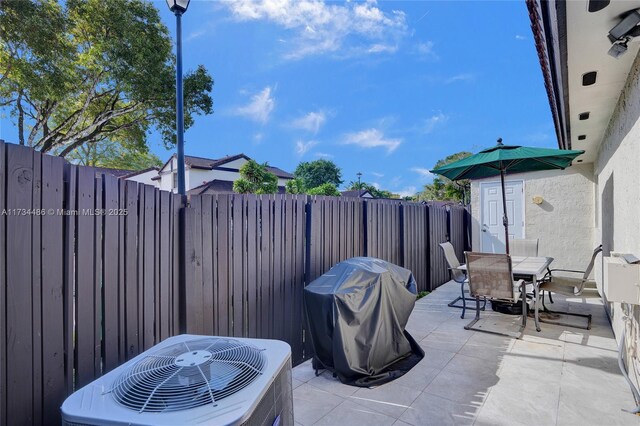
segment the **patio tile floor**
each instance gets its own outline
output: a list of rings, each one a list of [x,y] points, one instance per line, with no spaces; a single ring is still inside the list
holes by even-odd
[[[419,341],[426,354],[424,359],[403,377],[393,382],[372,389],[358,388],[344,385],[327,372],[316,378],[309,360],[294,369],[294,410],[296,425],[306,426],[317,425],[399,425],[640,425],[640,418],[621,410],[634,407],[632,394],[617,367],[617,346],[600,299],[595,291],[581,297],[565,299],[558,295],[552,308],[592,312],[594,316],[592,329],[588,331],[542,323],[542,332],[536,332],[531,317],[522,340],[465,330],[463,326],[470,321],[475,312],[468,310],[464,320],[460,318],[461,310],[448,307],[447,303],[459,294],[459,284],[450,282],[418,301],[406,329]],[[513,331],[520,318],[493,313],[490,309],[482,313],[487,326]]]

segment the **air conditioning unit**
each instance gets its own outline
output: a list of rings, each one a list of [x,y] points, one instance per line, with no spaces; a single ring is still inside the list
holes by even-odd
[[[79,390],[66,399],[61,408],[63,425],[260,425],[293,425],[293,412],[291,366],[291,347],[286,343],[274,340],[181,335],[169,338]]]

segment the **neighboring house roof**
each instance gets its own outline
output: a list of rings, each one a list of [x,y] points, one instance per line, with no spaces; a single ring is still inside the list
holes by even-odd
[[[367,196],[371,198],[376,198],[371,194],[369,190],[348,190],[346,191],[342,191],[341,194],[344,197],[352,197],[367,198]]]
[[[154,166],[155,167],[150,167],[142,170],[136,171],[134,171],[128,174],[119,177],[125,179],[126,179],[145,173],[152,171],[159,171],[159,168]],[[156,177],[151,178],[156,180]]]
[[[119,178],[122,178],[132,173],[133,172],[132,170],[118,169],[113,168],[97,167],[93,167],[91,168],[95,169],[97,175],[102,174],[109,174]]]
[[[234,193],[233,186],[233,181],[219,180],[211,180],[213,181],[206,182],[199,186],[187,191],[187,195],[217,194]],[[285,193],[285,188],[279,185],[278,189],[278,193],[283,194]]]
[[[223,166],[226,164],[239,159],[251,160],[252,159],[245,154],[242,153],[230,156],[227,156],[217,159],[193,156],[185,156],[185,164],[191,168],[209,170]],[[267,168],[270,172],[275,174],[277,177],[287,179],[294,179],[293,175],[279,168],[271,166],[267,166]],[[175,156],[174,155],[164,164],[160,170],[163,170]]]

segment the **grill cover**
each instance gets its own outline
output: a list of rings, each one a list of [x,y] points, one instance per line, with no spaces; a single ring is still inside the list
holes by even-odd
[[[411,271],[379,259],[368,257],[355,257],[337,264],[326,273],[308,285],[304,291],[305,308],[316,358],[328,369],[336,373],[342,382],[354,381],[366,376],[375,376],[397,361],[412,354],[412,346],[404,329],[416,300],[417,285]]]

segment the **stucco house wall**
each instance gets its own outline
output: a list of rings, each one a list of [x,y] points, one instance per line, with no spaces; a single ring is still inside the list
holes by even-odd
[[[541,256],[554,257],[553,268],[582,269],[586,266],[587,260],[594,247],[593,236],[595,227],[594,214],[594,180],[592,164],[577,164],[567,169],[508,175],[506,180],[524,180],[524,208],[525,238],[539,238],[539,252]],[[495,182],[495,178],[472,181],[471,188],[472,216],[472,244],[474,250],[480,250],[480,217],[481,213],[480,194],[480,183],[485,182]],[[543,201],[540,205],[535,204],[532,199],[537,196],[542,197]]]
[[[640,258],[640,55],[635,61],[601,144],[594,167],[596,178],[596,226],[595,239],[602,242],[605,256],[609,251],[631,253]],[[627,360],[634,360],[628,364],[637,382],[640,370],[638,350],[640,346],[640,307],[634,306],[632,313],[631,326],[627,332]],[[623,316],[621,306],[616,303],[607,303],[614,330],[618,341],[624,328]],[[602,269],[598,268],[596,275],[599,290],[602,295]]]

